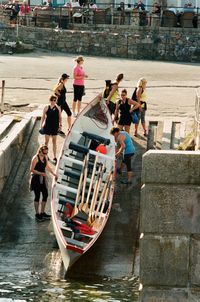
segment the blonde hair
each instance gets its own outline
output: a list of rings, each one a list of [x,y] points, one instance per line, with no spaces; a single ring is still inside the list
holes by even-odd
[[[142,77],[142,78],[139,79],[136,86],[138,89],[138,87],[142,87],[144,89],[146,86],[147,80],[146,79]]]
[[[44,144],[43,144],[38,148],[37,153],[38,156],[43,150],[48,150],[48,146]]]

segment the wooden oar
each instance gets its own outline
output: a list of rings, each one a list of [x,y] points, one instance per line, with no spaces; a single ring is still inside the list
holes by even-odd
[[[101,210],[100,211],[99,216],[93,224],[93,228],[98,231],[98,230],[101,226],[101,222],[102,214],[105,206],[106,200],[107,202],[108,194],[109,194],[112,182],[113,174],[113,170],[110,174],[108,185],[106,189],[106,190],[103,202],[101,206]]]
[[[79,181],[77,192],[75,203],[71,216],[71,218],[78,214],[79,211],[78,206],[79,198],[81,190],[83,177],[84,173],[84,170],[87,156],[85,156],[83,163],[83,165]]]
[[[82,210],[83,204],[84,206],[85,191],[87,180],[88,165],[89,163],[89,154],[88,152],[86,159],[85,167],[84,176],[82,191],[81,203],[79,205],[79,210]]]
[[[99,172],[99,175],[97,181],[97,187],[95,188],[95,192],[94,192],[92,201],[90,207],[89,216],[87,222],[88,225],[91,225],[94,220],[94,217],[93,219],[92,215],[95,209],[96,204],[98,197],[99,191],[101,184],[102,180],[105,167],[105,163],[104,163]]]
[[[95,159],[94,165],[93,167],[92,176],[90,180],[90,185],[88,191],[86,202],[84,203],[81,209],[81,210],[87,214],[88,212],[88,207],[89,199],[91,191],[93,184],[94,179],[96,171],[97,162],[98,158],[98,156],[96,156]]]
[[[97,208],[95,211],[94,218],[92,224],[93,225],[95,221],[95,220],[97,217],[97,215],[99,211],[102,204],[103,199],[105,195],[107,187],[108,187],[109,183],[110,176],[112,172],[110,172],[110,173],[107,177],[103,187],[103,189],[101,193]]]

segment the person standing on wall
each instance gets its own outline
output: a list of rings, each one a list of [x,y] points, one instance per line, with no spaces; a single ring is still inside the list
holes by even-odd
[[[142,128],[143,126],[144,136],[147,136],[147,133],[145,120],[145,116],[147,108],[147,104],[146,101],[147,99],[145,91],[147,82],[148,81],[144,78],[140,78],[137,84],[132,96],[132,100],[136,101],[141,105],[137,111],[138,119],[138,123],[135,124],[135,134],[134,134],[137,138],[138,132],[139,121],[141,120]]]
[[[83,65],[84,60],[82,56],[80,56],[75,59],[75,60],[77,64],[74,66],[73,71],[73,76],[74,80],[73,84],[74,92],[74,97],[72,107],[72,115],[75,117],[80,113],[81,105],[82,98],[85,92],[85,88],[84,83],[85,79],[89,77],[88,76],[83,69],[82,65]],[[76,110],[77,108],[77,112],[76,114]]]
[[[48,196],[47,179],[46,170],[48,170],[52,175],[56,177],[56,175],[48,164],[48,147],[45,145],[41,145],[43,146],[40,146],[37,152],[33,157],[31,163],[30,170],[31,174],[30,183],[30,190],[34,192],[35,196],[34,200],[35,214],[35,219],[39,222],[41,222],[47,219],[50,219],[51,215],[45,213],[45,209]],[[40,193],[42,193],[42,201],[40,205],[40,202]]]
[[[63,109],[66,113],[68,117],[67,119],[68,125],[68,131],[71,127],[71,119],[72,113],[66,101],[66,93],[67,91],[65,85],[69,76],[70,75],[64,74],[63,73],[59,80],[53,91],[54,91],[54,93],[57,97],[57,104],[60,108],[62,113]],[[59,129],[58,132],[60,134],[65,135],[65,133]]]
[[[111,116],[115,114],[116,105],[116,101],[119,95],[119,91],[118,90],[120,82],[122,81],[124,76],[123,74],[119,74],[116,79],[114,83],[112,83],[112,88],[107,98],[107,101],[106,102],[110,112]]]
[[[45,145],[48,146],[49,140],[51,136],[52,138],[53,149],[54,159],[53,159],[55,166],[57,163],[57,159],[56,155],[57,147],[57,138],[58,130],[61,129],[62,125],[61,112],[60,107],[56,104],[57,98],[57,97],[52,95],[49,99],[50,105],[44,107],[43,113],[41,121],[41,125],[44,130],[42,131],[45,135]]]

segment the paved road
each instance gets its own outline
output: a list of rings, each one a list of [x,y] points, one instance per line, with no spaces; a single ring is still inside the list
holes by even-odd
[[[140,61],[116,58],[109,58],[91,57],[85,56],[85,60],[84,67],[89,77],[86,83],[86,95],[84,99],[86,102],[99,92],[104,88],[104,80],[109,79],[114,80],[117,74],[123,72],[125,76],[125,78],[120,87],[127,87],[130,97],[132,93],[137,81],[141,77],[145,77],[148,81],[148,118],[159,117],[169,117],[176,116],[184,118],[192,118],[194,110],[194,103],[195,87],[199,86],[200,81],[199,64],[185,63],[177,63],[146,61]],[[38,103],[43,104],[48,102],[48,97],[51,92],[52,87],[56,84],[58,77],[64,72],[70,73],[71,77],[67,85],[69,93],[67,102],[71,103],[72,99],[72,71],[75,56],[66,54],[55,53],[35,52],[35,53],[23,55],[1,55],[0,60],[0,79],[6,79],[6,87],[5,101],[12,103]]]

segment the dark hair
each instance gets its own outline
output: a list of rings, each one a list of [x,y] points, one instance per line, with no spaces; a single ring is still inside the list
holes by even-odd
[[[118,82],[122,80],[124,76],[122,73],[118,75],[116,79]]]
[[[53,95],[52,94],[49,98],[49,101],[57,101],[57,96]]]
[[[116,133],[120,132],[120,129],[117,127],[112,127],[110,131],[110,134],[113,135]]]
[[[128,90],[124,89],[123,88],[122,93],[125,93],[127,96],[127,91]]]
[[[69,74],[68,76],[65,72],[64,74],[62,74],[59,80],[59,84],[61,81],[65,81],[64,80],[69,78]]]

